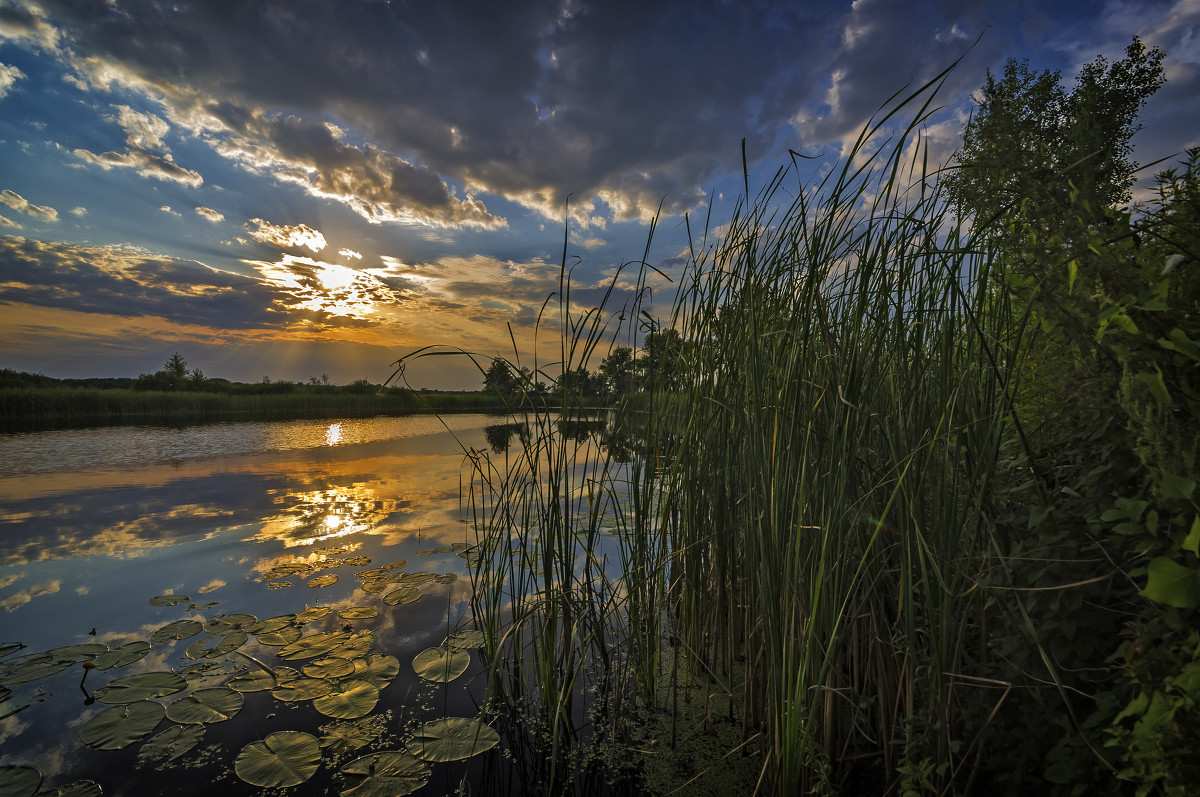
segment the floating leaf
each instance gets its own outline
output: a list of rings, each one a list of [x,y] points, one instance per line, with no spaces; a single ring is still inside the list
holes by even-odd
[[[354,678],[368,681],[382,689],[392,682],[399,672],[400,664],[398,659],[390,655],[371,654],[363,658],[354,660],[355,668]]]
[[[447,639],[445,644],[451,647],[459,649],[467,649],[485,646],[486,640],[484,633],[478,630],[464,630],[456,633]]]
[[[442,683],[447,683],[462,675],[468,669],[470,662],[470,654],[458,649],[445,646],[423,650],[413,659],[413,668],[417,675],[426,680]]]
[[[220,604],[221,601],[217,600],[201,603],[193,603],[188,606],[188,611],[197,611],[213,607]]]
[[[175,639],[187,639],[199,633],[203,627],[202,623],[195,620],[187,619],[173,622],[166,625],[153,632],[150,638],[152,643],[159,644]]]
[[[338,719],[357,719],[370,713],[378,702],[381,690],[373,683],[366,680],[351,679],[340,682],[338,689],[313,701],[313,707],[324,715]]]
[[[113,649],[96,657],[93,661],[96,669],[104,670],[124,667],[145,657],[152,646],[148,642],[137,640]]]
[[[494,729],[475,719],[448,717],[418,727],[406,747],[412,753],[428,761],[441,762],[465,759],[485,751],[499,743],[499,736]]]
[[[384,578],[380,578],[376,579],[363,581],[360,585],[361,589],[369,593],[376,593],[381,592],[389,586],[389,582]]]
[[[287,667],[273,668],[273,673],[262,670],[253,670],[231,681],[226,685],[230,688],[243,693],[250,692],[264,691],[286,685],[300,678],[300,673],[294,669]]]
[[[361,606],[354,606],[338,612],[339,616],[343,619],[366,619],[378,616],[378,611],[375,607]]]
[[[300,624],[304,624],[324,617],[331,611],[330,607],[312,607],[304,610],[296,615],[296,622]]]
[[[431,776],[431,769],[421,760],[407,753],[398,751],[385,751],[361,757],[350,762],[338,772],[339,797],[401,797],[412,793],[427,784]]]
[[[7,643],[0,643],[0,657],[6,656],[25,647],[24,643],[12,642]]]
[[[59,672],[77,663],[74,659],[59,659],[45,653],[29,655],[6,663],[0,670],[0,682],[10,685],[16,685],[39,679]]]
[[[434,581],[435,575],[425,572],[419,573],[399,573],[395,583],[399,583],[408,586],[416,587]]]
[[[291,582],[287,581],[272,581],[267,584],[269,590],[273,590],[285,588],[292,586]]]
[[[89,780],[78,780],[63,786],[46,791],[39,792],[37,797],[101,797],[103,790],[96,782]]]
[[[439,584],[447,584],[452,583],[457,580],[457,575],[453,573],[445,573],[447,574],[434,575],[433,580]]]
[[[277,631],[283,628],[295,626],[296,618],[296,614],[288,614],[265,619],[244,628],[248,633],[257,635]]]
[[[8,699],[6,694],[3,699],[0,699],[0,720],[16,714],[28,708],[30,704]],[[0,791],[0,797],[4,794]]]
[[[161,721],[165,713],[165,708],[159,703],[148,700],[142,700],[126,705],[119,705],[105,710],[87,722],[79,731],[79,738],[84,744],[97,749],[110,750],[121,749],[146,737]]]
[[[375,646],[377,639],[374,630],[364,630],[353,634],[345,641],[337,647],[329,651],[328,657],[351,659],[364,655]]]
[[[183,690],[187,687],[187,680],[175,672],[151,672],[132,675],[117,679],[95,692],[94,696],[97,701],[112,705],[132,703],[167,695]]]
[[[368,556],[356,556],[343,559],[340,564],[346,566],[350,566],[359,567],[367,565],[371,563],[371,558]]]
[[[163,596],[157,596],[149,600],[149,605],[157,607],[169,607],[192,600],[189,597],[181,595],[165,595]]]
[[[409,564],[408,560],[398,560],[382,565],[379,569],[385,572],[406,568]]]
[[[326,658],[311,663],[303,667],[304,674],[311,678],[320,678],[324,679],[339,678],[352,674],[355,668],[352,662],[343,658]]]
[[[46,651],[46,654],[60,660],[76,663],[92,659],[109,651],[107,645],[96,643],[88,643],[57,648]]]
[[[276,630],[264,632],[258,635],[258,641],[262,644],[270,646],[286,646],[298,640],[302,636],[302,632],[300,628],[294,625],[290,625]]]
[[[248,635],[244,630],[236,629],[223,634],[214,634],[203,638],[189,646],[184,653],[190,659],[215,658],[235,650],[247,641]]]
[[[416,601],[421,597],[421,593],[419,589],[413,586],[405,586],[391,592],[383,597],[384,602],[392,606],[412,603]]]
[[[329,573],[311,579],[307,582],[307,586],[311,588],[317,588],[329,586],[338,582],[339,576],[335,573]]]
[[[167,718],[179,724],[209,724],[228,720],[237,714],[243,706],[245,699],[241,693],[227,687],[196,690],[191,694],[172,703],[167,709]]]
[[[43,777],[41,771],[31,766],[19,765],[0,766],[0,794],[4,797],[28,797],[34,794],[42,783]]]
[[[170,762],[185,754],[196,746],[204,736],[204,725],[183,726],[175,725],[150,738],[143,746],[139,752],[139,761],[153,761]]]
[[[300,678],[272,690],[271,695],[280,700],[292,702],[310,700],[328,695],[335,689],[334,685],[328,680],[317,678]]]
[[[237,671],[238,665],[228,660],[212,661],[205,660],[179,669],[178,673],[190,681],[220,675],[232,674]]]
[[[220,616],[207,621],[204,626],[205,630],[212,632],[225,632],[229,630],[240,628],[244,630],[249,626],[255,625],[258,621],[256,617],[250,614],[239,613]]]
[[[313,658],[324,655],[351,638],[350,632],[338,632],[316,633],[305,636],[281,649],[277,655],[286,660]]]
[[[314,569],[311,565],[304,563],[290,563],[277,566],[266,572],[263,577],[265,579],[271,579],[283,577],[291,575],[297,575],[307,573]]]
[[[294,786],[307,781],[318,768],[321,754],[318,740],[310,734],[294,731],[283,731],[270,734],[264,740],[253,742],[242,749],[234,763],[235,772],[243,781],[265,788],[278,788]]]

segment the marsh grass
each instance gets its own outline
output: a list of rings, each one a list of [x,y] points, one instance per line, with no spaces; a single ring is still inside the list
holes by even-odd
[[[651,756],[659,762],[719,720],[740,730],[727,755],[752,758],[755,777],[742,786],[765,795],[828,792],[853,785],[874,792],[962,792],[986,769],[987,731],[1013,687],[1012,674],[990,655],[989,634],[997,624],[1029,621],[1004,587],[1011,579],[994,523],[993,483],[1001,444],[1013,427],[1009,377],[1022,333],[1020,318],[992,283],[985,254],[951,215],[920,134],[942,75],[894,104],[864,131],[839,164],[812,186],[801,183],[795,157],[752,199],[747,191],[718,237],[705,228],[681,277],[669,322],[686,340],[684,375],[652,384],[623,422],[636,424],[642,445],[631,463],[617,463],[602,446],[560,433],[557,422],[580,408],[566,391],[522,412],[529,434],[502,456],[470,451],[469,510],[479,537],[475,574],[476,618],[488,635],[490,697],[513,733],[532,733],[537,787],[545,793],[583,792],[581,748],[607,744],[624,761],[650,726],[669,730]],[[601,306],[584,311],[572,307],[565,247],[560,285],[538,324],[558,331],[556,369],[584,366],[635,331],[617,319],[638,318],[650,266],[639,260],[632,301],[614,312],[616,277]],[[680,765],[676,786],[685,790],[698,774]],[[695,685],[702,684],[704,711],[695,713]]]

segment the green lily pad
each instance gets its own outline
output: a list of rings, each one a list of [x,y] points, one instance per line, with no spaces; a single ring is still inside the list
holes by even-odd
[[[176,724],[148,739],[139,752],[139,761],[153,761],[165,763],[175,760],[195,747],[204,736],[204,725],[180,726]]]
[[[264,632],[258,635],[258,641],[262,644],[270,646],[280,647],[285,646],[297,641],[302,636],[302,632],[300,628],[294,625],[289,625],[278,629]]]
[[[57,659],[76,663],[92,659],[109,651],[107,645],[95,643],[89,643],[56,648],[45,652],[49,655]]]
[[[10,685],[16,685],[47,677],[68,668],[77,662],[73,658],[61,659],[56,658],[46,653],[38,653],[25,656],[6,663],[0,670],[0,682]]]
[[[349,557],[342,560],[340,564],[344,566],[349,566],[360,567],[370,564],[372,560],[369,556],[357,556],[353,557]]]
[[[286,660],[292,660],[318,657],[326,654],[351,638],[351,633],[339,631],[338,632],[316,633],[305,636],[294,642],[281,648],[277,655]]]
[[[442,574],[433,576],[434,583],[435,582],[442,585],[452,583],[458,579],[457,575],[453,573]]]
[[[394,582],[406,586],[419,587],[434,580],[434,574],[424,572],[419,573],[404,573],[398,574]]]
[[[264,578],[270,579],[302,574],[310,572],[315,569],[313,566],[306,563],[287,563],[289,564],[278,565],[265,573]]]
[[[93,661],[96,669],[104,670],[124,667],[145,657],[152,646],[148,642],[137,640],[113,649],[96,657]]]
[[[383,571],[387,572],[395,570],[400,570],[406,568],[409,564],[408,560],[398,560],[383,565],[379,568]]]
[[[328,680],[317,678],[300,678],[285,685],[280,686],[272,690],[271,695],[280,700],[291,702],[310,700],[327,695],[335,689],[334,685]]]
[[[213,634],[203,638],[189,646],[184,653],[190,659],[215,658],[235,650],[247,641],[248,635],[244,630],[236,629],[220,634]]]
[[[384,578],[365,580],[360,584],[360,588],[364,591],[372,594],[381,592],[386,589],[391,584]]]
[[[417,675],[426,680],[441,683],[447,683],[459,677],[468,669],[470,662],[470,654],[452,647],[443,646],[427,649],[417,654],[413,661],[413,668]]]
[[[20,702],[16,700],[11,700],[4,696],[0,701],[0,720],[16,714],[28,708],[31,704]],[[0,791],[0,797],[4,794]]]
[[[318,740],[310,734],[294,731],[283,731],[270,734],[264,740],[253,742],[242,749],[235,761],[234,767],[237,775],[244,781],[263,788],[280,788],[293,786],[307,781],[319,767],[321,754]]]
[[[300,678],[300,673],[294,669],[287,667],[275,667],[273,673],[260,669],[251,671],[232,680],[226,685],[230,688],[243,693],[250,692],[264,691],[286,685]]]
[[[344,720],[357,719],[370,713],[379,701],[380,689],[368,680],[349,679],[340,682],[338,689],[313,701],[313,708],[327,716]]]
[[[337,647],[329,651],[328,656],[334,658],[354,659],[366,654],[374,647],[377,641],[377,636],[373,630],[365,630],[358,632],[352,633],[350,637]]]
[[[209,601],[202,603],[192,603],[187,607],[188,611],[198,611],[213,607],[222,603],[218,599],[213,601]]]
[[[392,606],[412,603],[416,601],[421,597],[421,593],[419,589],[413,586],[404,586],[387,594],[383,598],[384,602]]]
[[[373,580],[381,577],[388,572],[381,567],[377,567],[366,570],[358,571],[355,575],[355,577],[360,580]]]
[[[31,797],[41,785],[43,778],[42,773],[34,767],[22,765],[0,766],[0,794],[4,797]]]
[[[86,745],[97,749],[110,750],[121,749],[143,739],[159,724],[165,713],[165,708],[159,703],[148,700],[141,700],[125,705],[117,705],[100,713],[83,725],[79,732],[79,738]]]
[[[355,668],[353,663],[349,660],[344,658],[327,658],[312,662],[302,668],[305,675],[311,678],[331,679],[344,677],[353,673]]]
[[[103,790],[96,782],[89,780],[77,780],[63,786],[46,791],[39,792],[37,797],[101,797]]]
[[[324,575],[318,576],[311,579],[307,582],[307,586],[311,588],[317,588],[329,586],[338,582],[339,576],[335,573],[329,573]]]
[[[376,608],[367,606],[355,606],[339,611],[339,617],[346,620],[357,619],[368,619],[378,616],[378,611]]]
[[[169,607],[192,600],[188,596],[180,595],[165,595],[163,596],[157,596],[149,600],[149,605],[156,607]]]
[[[158,629],[151,634],[151,642],[155,644],[161,644],[170,640],[191,638],[202,630],[203,625],[195,620],[187,619],[172,622]]]
[[[242,709],[245,699],[241,693],[227,687],[196,690],[191,694],[172,703],[167,709],[167,718],[177,723],[185,725],[196,724],[209,724],[224,721],[233,717]]]
[[[331,611],[331,607],[312,607],[304,610],[296,615],[296,622],[300,624],[304,624],[324,617]]]
[[[368,681],[382,689],[392,682],[399,672],[400,664],[398,658],[388,655],[371,654],[363,658],[355,660],[355,669],[354,678]]]
[[[102,703],[113,705],[129,704],[171,694],[182,690],[187,687],[187,680],[175,672],[151,672],[137,674],[116,679],[94,693],[95,699]]]
[[[292,583],[288,581],[271,581],[267,583],[268,590],[274,590],[286,588],[291,587]]]
[[[297,618],[295,614],[286,614],[262,620],[244,628],[248,633],[257,635],[277,631],[283,628],[294,626]]]
[[[225,632],[235,629],[241,629],[246,630],[247,627],[257,624],[258,620],[254,615],[240,613],[220,616],[209,620],[204,624],[204,629],[212,633]]]
[[[487,750],[499,743],[499,735],[494,729],[475,719],[449,717],[419,726],[406,746],[410,752],[428,761],[441,762],[465,759]]]
[[[464,630],[456,633],[447,639],[446,644],[447,646],[459,649],[467,649],[481,647],[486,644],[486,638],[483,632],[478,630]]]
[[[337,776],[338,780],[339,797],[400,797],[413,793],[427,784],[431,776],[431,769],[421,760],[407,753],[399,751],[383,751],[358,758],[350,762],[340,770]]]

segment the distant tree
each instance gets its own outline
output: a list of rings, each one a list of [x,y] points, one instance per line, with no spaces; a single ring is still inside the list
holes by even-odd
[[[163,369],[169,389],[173,390],[177,390],[183,387],[188,374],[187,363],[185,359],[176,351],[164,365]]]
[[[484,390],[495,393],[506,398],[514,396],[519,390],[521,382],[520,376],[515,372],[507,361],[502,358],[494,358],[484,375]]]
[[[641,372],[643,387],[649,390],[678,390],[681,385],[684,369],[683,355],[685,350],[684,342],[678,330],[672,328],[656,329],[646,335],[643,345],[644,353],[638,364]]]
[[[606,383],[604,387],[610,395],[621,396],[633,390],[636,385],[636,363],[633,348],[625,346],[618,346],[611,350],[602,362],[599,369]]]

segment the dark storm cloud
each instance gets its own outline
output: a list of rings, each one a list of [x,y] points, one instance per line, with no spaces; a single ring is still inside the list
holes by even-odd
[[[119,249],[72,245],[8,236],[0,237],[0,302],[14,303],[130,317],[160,317],[178,323],[230,329],[247,329],[280,325],[284,318],[269,309],[279,296],[260,282],[244,276],[214,270],[199,263]]]

